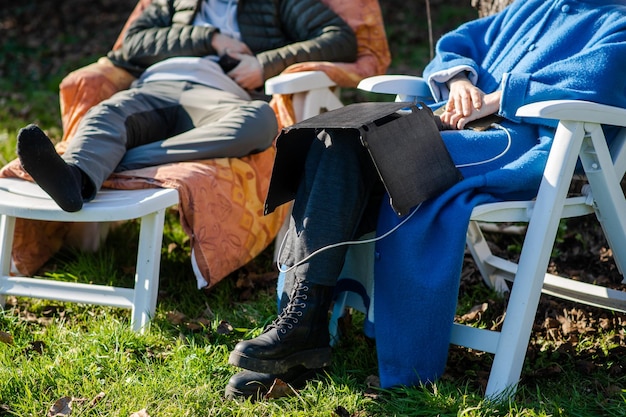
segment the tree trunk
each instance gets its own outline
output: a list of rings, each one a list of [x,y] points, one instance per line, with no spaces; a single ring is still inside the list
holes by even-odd
[[[500,11],[513,2],[513,0],[471,0],[471,5],[478,9],[479,15],[481,17],[487,16],[496,13]]]

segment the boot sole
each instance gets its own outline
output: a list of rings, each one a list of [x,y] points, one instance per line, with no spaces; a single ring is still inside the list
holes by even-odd
[[[232,351],[229,357],[229,364],[245,369],[251,370],[257,372],[272,374],[279,374],[288,372],[292,368],[299,365],[303,366],[309,369],[322,368],[329,366],[331,361],[331,347],[325,348],[313,349],[297,352],[284,358],[278,359],[261,359],[249,356],[237,351]]]
[[[263,398],[266,394],[269,388],[261,386],[257,386],[251,387],[247,390],[243,390],[233,386],[227,385],[225,389],[225,398],[230,400],[239,399],[249,399],[252,401],[257,401]]]

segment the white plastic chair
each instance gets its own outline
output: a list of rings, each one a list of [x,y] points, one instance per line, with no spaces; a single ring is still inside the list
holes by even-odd
[[[64,212],[35,184],[20,179],[0,178],[0,293],[0,308],[5,305],[5,296],[10,295],[111,306],[131,309],[131,326],[133,330],[144,331],[155,312],[159,281],[160,253],[165,209],[178,203],[178,193],[175,189],[101,190],[93,201],[86,203],[81,211],[73,213]],[[15,218],[69,222],[108,222],[135,219],[141,219],[135,288],[126,288],[78,283],[71,283],[28,277],[11,276],[11,253]],[[298,73],[280,75],[267,81],[267,94],[294,94],[294,108],[298,120],[318,114],[324,109],[333,109],[342,106],[333,88],[336,84],[322,71],[309,71]]]
[[[133,330],[144,331],[155,311],[158,289],[160,259],[165,209],[178,203],[178,192],[173,189],[163,189],[159,188],[127,191],[117,190],[101,190],[93,201],[86,203],[81,211],[73,213],[65,212],[35,183],[13,178],[0,178],[0,303],[4,306],[5,296],[12,295],[119,307],[131,309],[131,326]],[[11,276],[11,254],[15,221],[17,217],[38,220],[69,222],[111,222],[124,220],[137,219],[141,220],[134,288],[129,288],[58,281],[47,279]]]
[[[319,114],[324,111],[334,110],[343,106],[339,98],[339,90],[334,82],[322,71],[302,71],[300,72],[284,74],[268,79],[265,84],[265,93],[269,95],[280,94],[293,94],[293,103],[296,120],[301,121]]]
[[[513,283],[501,333],[454,323],[451,343],[495,354],[486,391],[486,398],[503,399],[514,394],[518,383],[541,293],[621,312],[626,312],[626,292],[580,282],[546,273],[560,219],[595,213],[609,242],[617,266],[622,275],[626,266],[626,200],[619,184],[626,171],[626,109],[580,101],[560,100],[530,104],[522,107],[517,112],[518,116],[560,120],[536,200],[528,201],[516,201],[480,205],[473,210],[467,236],[467,244],[486,283],[499,291],[509,290],[506,281]],[[490,252],[478,222],[528,222],[528,227],[518,264],[496,256]],[[409,76],[381,76],[364,79],[358,87],[367,91],[397,95],[396,101],[428,101],[430,93],[423,79]],[[581,196],[567,196],[578,158],[582,162],[587,183]],[[609,149],[601,125],[611,125],[625,127]],[[333,321],[349,305],[338,302],[333,311]],[[372,277],[363,277],[367,288],[373,289]]]

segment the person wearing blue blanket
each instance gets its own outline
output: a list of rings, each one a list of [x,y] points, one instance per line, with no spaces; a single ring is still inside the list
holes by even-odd
[[[457,298],[467,228],[472,207],[481,203],[536,196],[555,130],[555,121],[521,119],[515,115],[518,108],[528,103],[557,99],[581,99],[626,108],[626,0],[518,0],[501,12],[463,25],[439,39],[434,60],[426,67],[424,75],[439,106],[444,106],[441,121],[448,127],[440,134],[464,179],[440,195],[421,204],[401,228],[376,244],[375,279],[375,301],[376,320],[375,333],[381,387],[413,385],[436,380],[444,372]],[[302,371],[327,366],[330,360],[327,314],[346,253],[346,246],[333,247],[311,257],[317,249],[356,238],[362,231],[377,229],[379,236],[406,219],[398,217],[385,199],[379,206],[381,185],[363,147],[350,138],[322,131],[311,146],[295,201],[290,227],[279,263],[288,267],[285,274],[285,289],[278,318],[258,337],[237,343],[228,362],[243,369],[228,382],[232,389],[246,385],[262,391],[264,383],[285,375],[289,378]],[[465,129],[468,122],[498,115],[499,123],[484,131]],[[372,206],[378,221],[372,227]],[[608,127],[605,134],[609,141],[613,134]]]

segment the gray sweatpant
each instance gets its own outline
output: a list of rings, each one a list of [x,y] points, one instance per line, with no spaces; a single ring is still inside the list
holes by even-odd
[[[112,172],[183,161],[224,157],[239,157],[263,150],[270,146],[278,131],[276,118],[272,109],[266,102],[259,100],[245,101],[233,94],[202,85],[181,81],[157,81],[143,84],[117,93],[88,111],[82,120],[76,134],[69,143],[67,150],[63,155],[64,160],[79,167],[93,182],[96,192]]]

